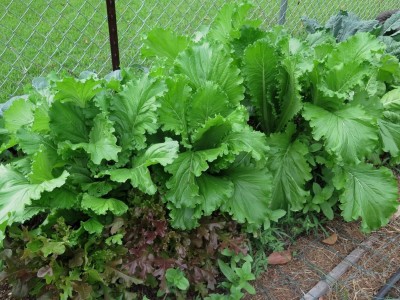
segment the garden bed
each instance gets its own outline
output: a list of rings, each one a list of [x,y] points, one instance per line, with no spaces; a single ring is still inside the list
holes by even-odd
[[[284,265],[271,266],[256,282],[257,296],[247,296],[247,300],[263,300],[267,299],[274,300],[299,299],[320,281],[351,252],[367,239],[371,240],[372,244],[361,257],[359,261],[347,271],[321,300],[335,300],[352,299],[356,300],[371,299],[380,289],[400,266],[400,209],[388,225],[369,235],[361,233],[358,222],[345,223],[341,220],[335,220],[328,223],[325,227],[330,233],[337,233],[338,239],[336,243],[332,245],[323,244],[322,240],[326,237],[322,234],[302,236],[289,248],[294,255],[292,261]],[[398,282],[392,289],[388,296],[396,299],[400,299],[400,286]],[[400,189],[400,176],[399,181],[399,191]]]

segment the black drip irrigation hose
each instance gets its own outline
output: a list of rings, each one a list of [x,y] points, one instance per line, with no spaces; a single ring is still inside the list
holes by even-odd
[[[400,268],[399,268],[396,273],[394,273],[388,281],[381,289],[376,295],[373,299],[374,300],[384,300],[385,298],[385,297],[397,282],[398,281],[400,280]]]

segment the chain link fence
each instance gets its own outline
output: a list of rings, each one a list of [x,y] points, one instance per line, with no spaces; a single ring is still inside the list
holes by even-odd
[[[79,75],[80,71],[89,70],[103,75],[111,71],[106,9],[105,0],[0,0],[0,103],[5,101],[13,95],[21,93],[24,85],[29,84],[34,77],[42,76],[51,72]],[[181,33],[191,34],[202,25],[209,25],[226,1],[220,0],[116,0],[121,62],[122,67],[141,62],[139,52],[141,45],[141,36],[154,27],[169,28]],[[354,1],[336,0],[287,0],[286,26],[297,33],[301,31],[300,17],[307,16],[323,22],[340,10],[351,11],[366,19],[375,17],[379,12],[396,8],[399,0],[358,0]],[[286,1],[278,0],[254,0],[253,17],[261,19],[265,28],[278,23],[280,7]]]

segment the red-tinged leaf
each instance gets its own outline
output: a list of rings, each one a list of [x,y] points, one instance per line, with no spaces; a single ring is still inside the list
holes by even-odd
[[[292,256],[290,251],[289,250],[285,250],[285,251],[278,252],[274,252],[269,255],[268,260],[268,264],[273,265],[279,265],[286,264],[292,260]]]
[[[334,233],[327,238],[323,240],[322,239],[322,243],[329,245],[333,245],[337,242],[338,238],[338,235],[335,233]]]
[[[74,289],[78,294],[74,299],[79,300],[90,299],[90,297],[92,294],[93,290],[91,285],[84,283],[73,282],[72,285]]]
[[[48,265],[44,267],[43,267],[38,270],[37,275],[39,278],[43,278],[47,275],[52,276],[53,274],[53,269]]]

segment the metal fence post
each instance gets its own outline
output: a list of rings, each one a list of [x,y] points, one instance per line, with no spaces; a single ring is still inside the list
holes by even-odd
[[[118,42],[118,37],[117,26],[116,15],[115,0],[106,0],[107,10],[108,21],[109,33],[110,45],[111,51],[112,67],[114,71],[121,68],[120,67],[119,51]]]
[[[279,25],[283,25],[285,23],[286,17],[287,8],[288,4],[288,0],[281,0],[281,4],[280,7],[278,23]]]

